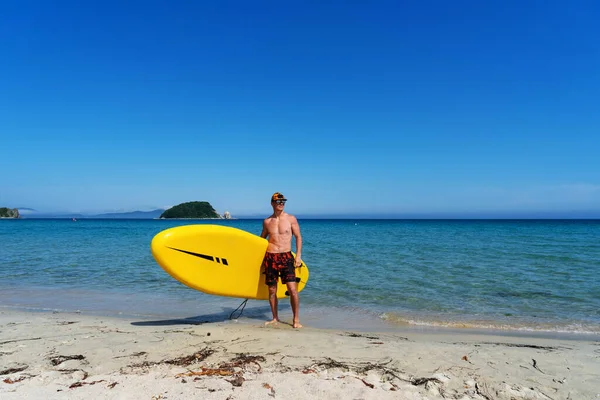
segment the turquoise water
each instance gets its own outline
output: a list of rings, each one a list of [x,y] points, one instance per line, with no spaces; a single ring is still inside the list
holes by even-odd
[[[300,220],[304,241],[303,258],[311,270],[311,278],[301,295],[302,321],[319,327],[354,328],[373,326],[391,329],[408,326],[497,329],[548,332],[600,333],[600,221],[523,221],[337,220]],[[59,310],[135,316],[167,321],[176,318],[188,318],[192,321],[226,320],[242,300],[207,295],[184,286],[166,274],[155,262],[149,250],[150,241],[156,233],[173,226],[201,223],[215,223],[233,226],[257,234],[261,231],[261,220],[201,221],[144,220],[23,220],[0,220],[0,307],[34,310]],[[242,317],[251,320],[269,318],[268,302],[249,300]],[[284,317],[292,315],[286,300],[279,303]]]

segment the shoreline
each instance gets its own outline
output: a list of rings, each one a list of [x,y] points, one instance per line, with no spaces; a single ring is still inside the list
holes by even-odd
[[[105,318],[183,321],[187,324],[208,323],[226,323],[232,320],[245,325],[270,319],[270,310],[267,302],[250,300],[240,316],[235,310],[243,300],[228,298],[210,302],[203,298],[182,300],[174,300],[170,297],[160,298],[146,298],[147,303],[158,304],[158,308],[140,308],[140,304],[130,298],[120,298],[115,292],[110,296],[112,303],[101,303],[107,299],[105,292],[99,293],[84,292],[88,301],[76,307],[69,306],[81,301],[82,292],[60,292],[63,303],[53,303],[50,299],[59,295],[54,293],[49,300],[47,294],[30,303],[13,303],[5,301],[0,302],[0,311],[37,314],[64,313]],[[367,333],[373,331],[392,333],[447,334],[471,334],[485,336],[498,336],[566,340],[600,341],[600,332],[574,330],[512,325],[489,320],[479,325],[474,321],[441,321],[421,319],[419,323],[410,322],[413,318],[391,320],[376,312],[358,309],[348,309],[331,306],[316,307],[304,304],[301,311],[301,320],[309,326],[324,330],[353,330]],[[291,318],[291,309],[286,299],[280,299],[280,315]],[[115,308],[127,304],[132,308]],[[23,297],[21,292],[17,297]]]
[[[550,330],[508,327],[508,328],[470,326],[465,324],[450,325],[391,323],[374,314],[366,312],[330,312],[332,308],[325,308],[307,311],[305,307],[301,312],[301,321],[304,326],[326,332],[345,331],[354,331],[366,334],[374,332],[403,335],[407,334],[430,335],[434,336],[447,335],[473,335],[483,337],[502,337],[533,340],[540,339],[591,342],[600,342],[600,332],[585,332],[561,330]],[[0,305],[0,312],[39,316],[58,314],[80,315],[85,318],[103,318],[123,321],[136,320],[142,320],[150,323],[180,325],[226,324],[233,323],[245,326],[260,324],[271,319],[268,305],[248,307],[241,316],[232,309],[215,313],[208,312],[203,314],[193,313],[187,314],[179,310],[170,314],[159,313],[129,312],[32,307],[13,305]],[[282,320],[291,319],[291,309],[287,304],[281,305],[279,313]],[[348,319],[355,321],[349,324]]]
[[[142,318],[93,316],[80,313],[37,313],[0,309],[0,391],[3,399],[58,398],[88,399],[93,398],[129,399],[138,398],[184,399],[199,396],[210,399],[274,398],[289,397],[304,399],[320,398],[413,399],[595,399],[600,393],[600,341],[517,337],[461,332],[422,332],[412,329],[395,332],[329,330],[307,327],[295,330],[285,323],[267,327],[258,320],[243,322],[229,321],[192,324],[174,320],[159,321]]]

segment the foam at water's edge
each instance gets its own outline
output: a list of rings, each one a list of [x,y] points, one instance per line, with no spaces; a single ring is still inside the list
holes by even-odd
[[[498,331],[506,331],[552,333],[583,334],[600,335],[600,326],[591,324],[586,325],[580,324],[566,324],[562,325],[550,323],[510,323],[486,320],[454,320],[432,319],[421,319],[399,315],[394,313],[384,313],[380,315],[381,319],[393,325],[404,326],[418,326],[440,328],[463,329],[472,329]]]

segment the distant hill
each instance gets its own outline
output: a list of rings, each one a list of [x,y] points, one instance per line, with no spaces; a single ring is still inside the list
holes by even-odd
[[[193,201],[180,204],[170,208],[162,213],[160,217],[165,219],[174,218],[207,219],[220,219],[222,218],[208,202],[204,201]]]
[[[159,218],[165,210],[161,209],[157,209],[150,211],[139,211],[116,213],[109,213],[99,214],[91,216],[93,218],[115,218],[138,219],[150,219]]]
[[[111,213],[92,214],[72,213],[54,213],[32,212],[23,213],[20,218],[60,218],[69,219],[73,218],[80,219],[90,218],[105,219],[152,219],[159,218],[164,211],[164,209],[157,209],[150,211],[117,212]]]

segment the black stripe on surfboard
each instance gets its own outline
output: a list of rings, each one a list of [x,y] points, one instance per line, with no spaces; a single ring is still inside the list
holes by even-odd
[[[213,256],[189,251],[175,248],[171,247],[167,247],[173,250],[188,254],[194,256],[214,262],[221,263],[225,265],[228,265],[227,259],[223,258],[215,257]]]

